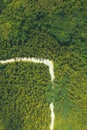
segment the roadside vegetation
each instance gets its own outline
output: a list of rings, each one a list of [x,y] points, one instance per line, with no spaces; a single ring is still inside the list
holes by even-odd
[[[87,130],[87,120],[86,122],[87,116],[87,77],[87,0],[66,0],[68,1],[62,0],[24,0],[26,1],[20,0],[1,0],[0,3],[0,60],[18,57],[32,57],[48,59],[53,60],[54,64],[55,78],[54,84],[55,88],[54,90],[50,89],[52,84],[48,82],[49,76],[49,71],[44,70],[45,67],[42,68],[41,71],[46,72],[46,85],[48,86],[45,94],[46,100],[49,103],[53,99],[55,106],[55,113],[56,117],[55,122],[55,126],[54,130]],[[11,80],[5,78],[6,72],[2,65],[0,65],[0,78],[4,78],[0,82],[3,81],[3,85],[1,83],[0,94],[0,98],[2,94],[1,90],[2,86],[5,88],[5,85],[8,85],[9,88],[11,88],[11,83],[10,85]],[[18,62],[20,72],[24,71],[22,66]],[[11,66],[15,68],[17,66],[14,64],[5,66],[9,66],[9,70],[10,72]],[[29,76],[26,70],[26,76],[29,77]],[[43,87],[42,80],[40,82]],[[18,128],[21,124],[17,124]],[[10,125],[10,129],[14,130]],[[21,120],[24,120],[24,118],[22,119],[20,115]],[[8,121],[5,122],[9,125]],[[4,83],[8,81],[8,84]],[[46,129],[42,128],[44,130],[48,130]],[[27,130],[32,130],[31,128]],[[36,77],[38,82],[37,75]],[[3,104],[6,101],[4,100]],[[29,81],[25,82],[28,83]],[[15,89],[15,87],[12,88]],[[31,83],[32,85],[32,80]],[[1,125],[1,120],[0,123]]]
[[[36,64],[30,63],[24,62],[26,63],[20,62],[17,62],[13,63],[4,65],[0,65],[0,75],[1,73],[0,80],[0,119],[3,123],[3,129],[0,129],[1,130],[33,130],[31,129],[38,130],[49,130],[50,122],[50,112],[49,105],[46,101],[45,94],[47,85],[50,80],[50,77],[48,69],[49,68],[42,64]]]

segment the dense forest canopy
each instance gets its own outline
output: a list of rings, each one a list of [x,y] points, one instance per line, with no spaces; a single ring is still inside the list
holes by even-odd
[[[55,87],[54,92],[51,88],[51,84],[47,85],[47,93],[45,93],[48,103],[54,98],[55,109],[56,117],[55,122],[55,126],[54,130],[87,130],[87,121],[86,123],[87,115],[87,77],[87,0],[30,0],[0,0],[0,60],[18,57],[36,57],[48,59],[53,60],[54,64],[55,78],[54,85]],[[2,73],[3,68],[4,67],[0,66],[1,71],[0,72],[0,78]],[[4,86],[0,85],[0,90]],[[22,72],[22,67],[21,70]]]
[[[0,130],[32,130],[32,129],[39,130],[45,130],[45,129],[49,130],[50,120],[50,112],[49,105],[46,101],[45,95],[46,89],[48,82],[50,82],[50,77],[48,69],[48,67],[42,64],[26,63],[28,62],[23,63],[22,61],[21,63],[15,62],[15,63],[4,65],[0,65],[0,74],[3,76],[0,76],[0,119],[3,123],[2,129],[1,128],[1,122],[0,125]]]
[[[26,1],[20,0],[16,1],[14,0],[10,0],[10,1],[6,0],[2,0],[0,6],[1,6],[0,23],[0,49],[1,47],[0,56],[1,60],[2,58],[6,59],[8,56],[8,58],[12,56],[12,57],[24,55],[39,57],[46,57],[53,58],[55,54],[56,56],[60,55],[59,50],[63,48],[64,46],[67,50],[69,46],[73,46],[74,49],[79,49],[78,51],[85,53],[84,46],[86,47],[86,36],[87,36],[86,32],[87,28],[86,29],[87,24],[86,19],[87,19],[86,15],[87,9],[87,4],[86,0],[76,0],[78,1],[72,0],[68,1],[58,0],[53,1],[51,0],[41,0],[43,1],[37,0],[31,0],[33,1],[25,0]],[[79,46],[83,45],[83,50],[82,47]],[[9,48],[11,50],[8,52]],[[15,53],[16,50],[16,55]],[[4,52],[4,57],[3,55]]]

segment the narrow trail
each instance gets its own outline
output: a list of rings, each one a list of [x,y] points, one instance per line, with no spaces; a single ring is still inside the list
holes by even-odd
[[[28,62],[41,63],[42,63],[48,66],[49,67],[49,71],[51,78],[52,84],[53,82],[53,81],[55,78],[54,73],[54,69],[53,62],[48,59],[36,58],[29,58],[23,57],[25,58],[19,57],[21,58],[13,58],[15,59],[11,58],[13,59],[4,60],[0,60],[0,64],[5,64],[15,62],[21,62],[19,61]],[[53,130],[54,126],[55,115],[54,111],[54,107],[53,102],[50,104],[51,118],[50,130]],[[52,86],[53,88],[55,87],[53,86]]]

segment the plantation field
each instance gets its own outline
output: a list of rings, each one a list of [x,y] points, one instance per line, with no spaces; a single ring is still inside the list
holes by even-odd
[[[47,86],[50,80],[50,77],[48,67],[42,64],[36,64],[30,63],[24,62],[26,63],[20,62],[14,62],[16,63],[12,63],[3,65],[0,64],[0,106],[0,130],[33,130],[31,129],[38,130],[49,130],[50,126],[50,112],[49,105],[46,101],[45,95],[46,89]]]

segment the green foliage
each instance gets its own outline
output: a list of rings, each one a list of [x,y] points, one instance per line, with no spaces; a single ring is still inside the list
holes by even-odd
[[[52,86],[53,88],[53,86],[52,82],[49,82],[46,88],[45,97],[46,97],[46,101],[50,104],[54,99],[54,92]]]
[[[50,112],[49,105],[46,101],[45,97],[45,93],[47,85],[50,79],[48,68],[42,64],[25,63],[19,62],[21,63],[14,62],[16,63],[4,65],[0,65],[0,74],[3,76],[0,76],[0,119],[3,122],[4,126],[3,130],[23,130],[21,129],[31,130],[33,129],[38,130],[43,129],[41,130],[49,129],[50,119]]]
[[[86,90],[87,84],[87,47],[86,43],[87,39],[87,0],[31,0],[33,1],[27,0],[1,0],[0,3],[0,58],[1,60],[18,57],[31,57],[48,58],[54,61],[55,80],[54,83],[55,89],[52,89],[52,84],[48,82],[46,85],[46,92],[44,93],[46,97],[46,101],[49,103],[54,100],[56,117],[55,126],[55,130],[86,130],[87,128],[86,117],[87,119],[87,88]],[[0,66],[0,79],[2,76],[2,71],[4,66]],[[26,129],[29,130],[32,128],[28,125]],[[3,95],[1,90],[0,95]],[[48,74],[45,76],[48,77]],[[10,84],[7,86],[10,87]],[[21,70],[22,72],[22,67]],[[3,85],[4,87],[4,82]]]
[[[1,14],[4,7],[4,3],[3,0],[1,0],[0,3],[0,14]]]

